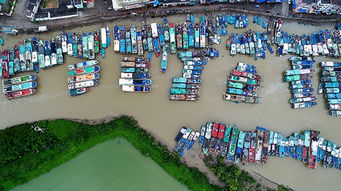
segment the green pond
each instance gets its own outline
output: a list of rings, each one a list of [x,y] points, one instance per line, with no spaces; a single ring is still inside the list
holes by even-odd
[[[181,184],[169,175],[151,159],[145,157],[134,148],[133,145],[123,138],[116,138],[116,139],[100,144],[82,153],[78,156],[70,161],[31,181],[23,185],[16,187],[12,190],[19,191],[74,191],[78,190],[85,191],[103,191],[107,190],[114,191],[129,191],[144,190],[148,191],[183,190],[188,190],[185,186]]]

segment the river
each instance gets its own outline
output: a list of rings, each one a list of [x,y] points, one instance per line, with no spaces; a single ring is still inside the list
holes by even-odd
[[[225,37],[220,46],[214,46],[220,50],[220,57],[216,59],[211,59],[203,71],[203,84],[201,88],[201,99],[196,102],[172,102],[168,100],[169,89],[171,84],[171,78],[181,74],[182,65],[175,55],[170,56],[166,74],[160,74],[160,58],[153,57],[151,65],[151,73],[153,84],[153,91],[148,94],[134,94],[122,92],[118,84],[118,79],[120,75],[120,61],[122,55],[113,53],[113,46],[107,49],[107,57],[103,60],[98,56],[102,68],[100,85],[91,89],[86,95],[75,97],[70,97],[67,92],[67,65],[44,70],[38,74],[39,86],[37,95],[11,101],[0,98],[0,127],[4,128],[8,126],[25,122],[53,118],[67,118],[96,119],[108,116],[115,116],[123,114],[134,116],[142,127],[146,129],[159,140],[170,148],[174,148],[175,144],[174,138],[180,127],[187,126],[197,130],[208,121],[217,121],[237,124],[241,130],[253,130],[258,125],[272,130],[279,131],[286,135],[306,129],[320,130],[322,136],[341,145],[341,119],[328,115],[324,98],[320,95],[316,95],[318,105],[312,108],[299,110],[292,110],[289,101],[290,97],[289,84],[282,81],[283,71],[289,68],[288,56],[278,57],[271,55],[267,52],[267,58],[254,61],[251,57],[240,55],[231,57],[225,47]],[[270,158],[266,165],[250,165],[246,167],[273,181],[289,186],[296,190],[339,190],[340,170],[318,168],[311,171],[300,162],[290,159]],[[228,74],[238,62],[244,62],[256,65],[259,74],[263,76],[264,81],[260,90],[261,103],[252,105],[238,104],[222,101],[223,93],[226,89],[224,83]],[[303,34],[316,31],[322,28],[332,28],[322,24],[318,26],[305,25],[294,23],[286,23],[282,26],[287,32]],[[245,29],[234,29],[229,25],[228,33],[236,32],[240,33],[246,30],[265,31],[261,27],[252,23],[252,17],[248,17],[251,25]],[[106,24],[111,27],[116,24],[128,24],[141,25],[141,20],[123,20]],[[99,28],[101,24],[81,27],[71,30],[77,32],[89,32]],[[6,45],[17,42],[28,35],[20,35],[12,38],[5,37]],[[77,63],[83,60],[66,56],[65,60],[67,64]],[[50,38],[58,33],[54,32],[37,35],[44,40]],[[183,16],[175,16],[168,18],[171,22],[185,20]],[[316,71],[313,81],[314,89],[318,87],[318,74]],[[334,60],[329,58],[317,57],[317,63],[324,60]],[[148,19],[148,23],[154,21],[161,22],[160,18]],[[314,68],[319,68],[317,64]]]
[[[60,191],[77,190],[88,191],[99,190],[97,191],[122,190],[130,191],[143,190],[153,191],[162,190],[168,191],[175,190],[187,190],[187,188],[166,173],[163,169],[150,159],[145,157],[134,148],[133,145],[123,138],[117,138],[98,145],[97,145],[77,156],[77,157],[41,176],[32,180],[26,184],[15,187],[12,191]]]

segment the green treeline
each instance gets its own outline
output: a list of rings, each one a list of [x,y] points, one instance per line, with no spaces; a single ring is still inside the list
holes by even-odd
[[[42,121],[17,125],[0,131],[0,190],[8,190],[20,184],[26,183],[34,178],[46,173],[52,169],[68,161],[76,156],[80,153],[98,144],[117,137],[122,137],[132,143],[136,149],[140,151],[145,156],[150,158],[166,171],[172,177],[192,190],[200,190],[204,191],[217,190],[235,190],[239,188],[243,188],[244,183],[253,183],[252,179],[237,167],[231,167],[221,163],[216,169],[212,163],[205,161],[206,164],[227,186],[223,188],[210,184],[206,176],[196,168],[189,167],[180,161],[178,154],[170,152],[167,147],[159,143],[146,131],[138,126],[137,122],[132,117],[123,116],[107,123],[103,123],[96,125],[92,125],[61,119],[49,121]],[[232,170],[222,173],[220,168],[232,168]],[[235,179],[232,183],[231,178]]]

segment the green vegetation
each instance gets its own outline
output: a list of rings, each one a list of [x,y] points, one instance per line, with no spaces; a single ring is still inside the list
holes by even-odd
[[[210,156],[204,159],[205,163],[226,186],[222,188],[215,185],[210,184],[206,176],[196,168],[192,168],[181,162],[178,154],[170,152],[167,147],[159,143],[146,131],[139,127],[136,121],[126,115],[106,123],[102,123],[97,125],[92,125],[61,119],[49,121],[42,121],[14,126],[0,131],[0,190],[8,190],[16,186],[27,182],[70,160],[80,153],[98,144],[117,137],[122,137],[131,142],[136,149],[141,152],[144,156],[149,157],[179,182],[182,183],[192,190],[204,191],[219,190],[241,191],[246,190],[256,190],[260,187],[252,177],[248,173],[233,165],[226,165],[223,158],[214,159]],[[287,188],[283,186],[279,186],[279,190],[285,191]]]
[[[219,157],[215,159],[210,155],[206,157],[205,156],[204,161],[207,167],[215,173],[221,182],[225,183],[225,190],[234,191],[256,190],[254,187],[254,186],[256,182],[254,178],[252,177],[246,172],[234,165],[227,165],[224,158],[223,157]],[[257,183],[256,188],[260,188],[259,187]]]
[[[131,118],[123,116],[108,123],[104,123],[97,125],[91,125],[65,120],[42,121],[34,123],[28,123],[15,126],[0,131],[0,190],[9,190],[17,185],[22,184],[38,176],[47,172],[61,164],[73,158],[78,154],[88,149],[97,144],[119,136],[124,138],[133,144],[136,149],[140,151],[143,155],[149,157],[164,169],[168,174],[172,176],[181,183],[185,184],[190,190],[202,190],[206,191],[222,189],[209,183],[207,177],[196,168],[191,168],[182,163],[177,154],[169,152],[167,148],[159,143],[144,130],[138,127],[137,123]],[[43,131],[39,131],[40,127]]]

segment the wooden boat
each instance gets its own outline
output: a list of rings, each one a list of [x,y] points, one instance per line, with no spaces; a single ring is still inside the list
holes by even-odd
[[[79,88],[75,89],[70,89],[69,92],[70,96],[76,96],[84,94],[90,89],[88,88]]]
[[[142,86],[126,85],[122,85],[122,91],[127,92],[139,92],[146,93],[151,91],[151,87],[149,86]]]
[[[100,51],[100,36],[98,31],[95,31],[94,36],[94,55],[98,54]]]
[[[98,73],[87,73],[85,74],[73,76],[69,76],[68,79],[68,83],[72,83],[85,81],[90,80],[95,80],[100,78],[100,74]]]
[[[166,72],[168,59],[168,47],[166,44],[164,47],[163,45],[163,50],[161,62],[161,72]]]
[[[26,53],[25,51],[26,67],[27,70],[25,71],[33,71],[33,66],[31,52],[32,54],[32,45],[30,40],[28,39],[26,39],[25,41],[25,45]]]
[[[132,52],[133,54],[137,54],[138,53],[137,44],[137,37],[136,28],[135,26],[131,26],[131,38],[132,48]]]
[[[84,68],[77,69],[68,71],[68,76],[72,76],[84,74],[98,72],[100,71],[100,66],[96,65],[94,66],[92,66]]]
[[[89,32],[87,38],[88,36],[88,42],[87,40],[88,44],[88,53],[89,51],[88,55],[88,58],[91,59],[95,59],[95,54],[94,39],[94,34],[91,32]]]
[[[68,65],[68,70],[72,70],[88,67],[93,66],[98,64],[98,61],[96,60],[89,60],[91,61],[82,62],[75,64]]]
[[[83,51],[82,49],[83,54],[83,58],[89,58],[89,53],[88,44],[89,46],[88,41],[88,37],[86,33],[83,33],[82,36],[82,45]]]
[[[182,26],[179,24],[177,24],[176,27],[176,32],[175,30],[176,38],[176,48],[178,49],[182,49],[183,47],[183,40],[182,42],[183,35]]]
[[[120,35],[120,48],[119,46],[120,53],[126,53],[126,33],[125,26],[121,26],[119,31]]]
[[[150,78],[150,73],[127,73],[121,72],[121,74],[120,78],[125,79],[146,79]]]
[[[67,53],[68,52],[67,43],[67,36],[65,32],[62,32],[61,35],[62,40],[61,38],[62,42],[62,51],[63,53]]]
[[[34,75],[24,75],[26,76],[22,76],[8,79],[2,81],[3,86],[7,86],[11,85],[18,84],[26,82],[28,82],[36,80],[36,76]]]
[[[136,31],[137,35],[136,33],[137,37],[137,51],[138,55],[142,56],[144,53],[142,38],[142,33],[140,28],[137,28],[137,33]]]
[[[38,57],[39,67],[41,68],[45,68],[45,53],[44,44],[42,40],[41,39],[38,43],[38,53],[39,53]]]
[[[67,49],[67,53],[69,56],[73,56],[73,34],[72,33],[68,33],[68,38]]]
[[[74,83],[70,83],[68,84],[68,88],[69,90],[74,89],[82,88],[86,88],[95,86],[99,84],[99,80],[89,80],[87,81],[78,82]]]
[[[170,41],[170,53],[175,54],[176,52],[176,43],[175,32],[175,28],[174,23],[170,23],[169,25]]]
[[[17,84],[6,86],[3,87],[3,92],[6,93],[18,91],[28,89],[36,88],[37,86],[37,82],[33,81],[29,82],[27,82],[19,84]]]
[[[170,94],[170,97],[169,97],[171,101],[194,101],[199,100],[200,96],[197,94],[183,95],[185,94]]]
[[[131,36],[131,32],[129,27],[126,27],[126,37],[125,35],[126,40],[125,38],[126,44],[126,52],[127,54],[131,54],[132,52],[132,43]]]
[[[51,54],[51,50],[50,41],[45,41],[45,60],[44,58],[45,65],[44,63],[45,67],[49,67],[53,66],[51,64],[51,60],[50,58]]]
[[[146,86],[151,85],[152,81],[149,79],[119,79],[119,85],[127,85],[142,86]]]
[[[11,92],[6,93],[5,96],[6,99],[14,99],[23,97],[27,96],[32,95],[35,93],[36,93],[36,89],[24,89],[26,90],[22,90]]]

